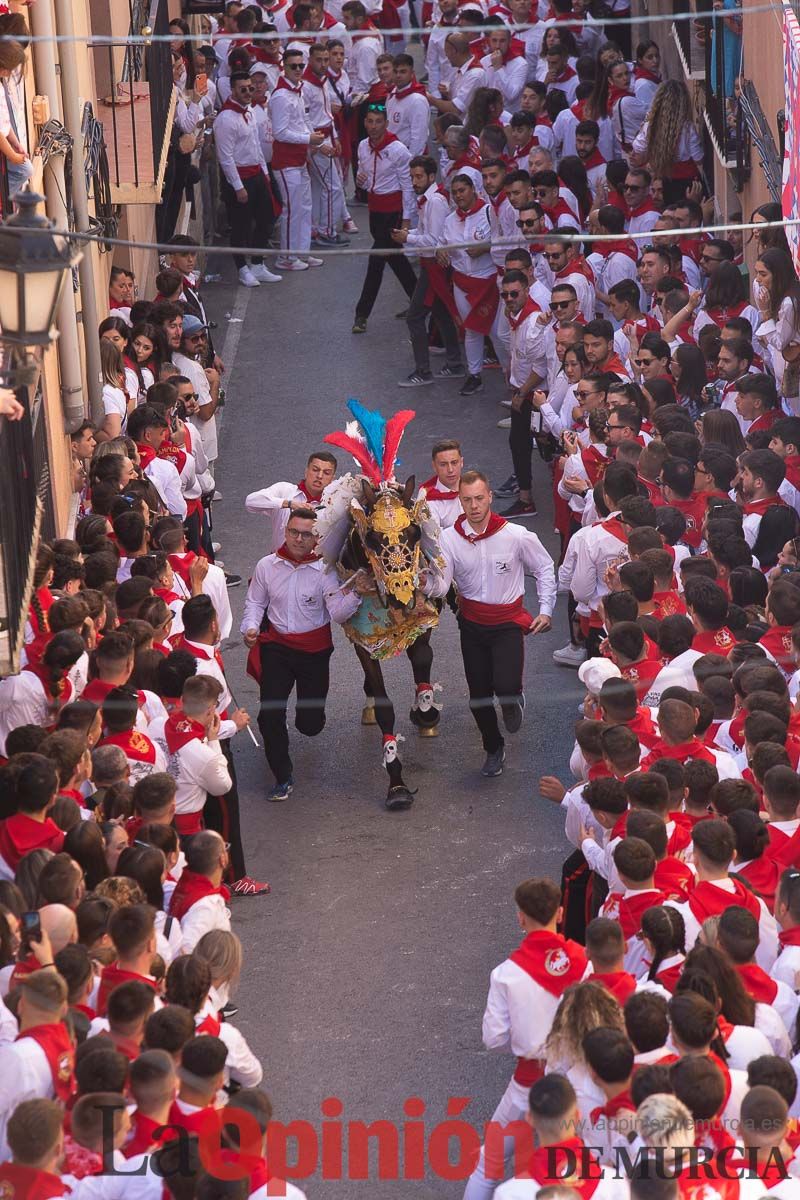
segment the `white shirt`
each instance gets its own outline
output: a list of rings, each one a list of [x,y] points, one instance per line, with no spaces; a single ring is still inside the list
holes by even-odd
[[[361,31],[352,34],[352,44],[349,51],[346,55],[345,68],[350,79],[354,94],[368,93],[371,86],[378,78],[376,62],[378,57],[383,51],[383,42],[381,34],[376,30],[374,34]]]
[[[416,198],[411,184],[408,166],[412,156],[409,150],[400,140],[395,138],[376,149],[367,137],[360,142],[358,148],[358,170],[367,178],[366,187],[369,192],[377,196],[388,195],[399,192],[402,194],[402,214],[404,220],[412,220],[416,213]]]
[[[617,566],[629,560],[628,546],[602,524],[587,528],[585,537],[581,538],[578,544],[574,570],[568,585],[576,601],[587,605],[594,611],[608,591],[604,578],[607,568],[612,565]],[[609,519],[618,517],[619,513],[612,513]]]
[[[230,932],[231,928],[230,911],[221,895],[214,894],[199,899],[185,912],[181,919],[181,927],[183,935],[183,954],[190,954],[204,934],[215,928]]]
[[[532,574],[536,581],[540,614],[552,615],[557,593],[553,560],[536,535],[518,525],[507,523],[491,536],[472,541],[464,537],[453,527],[442,532],[440,546],[446,561],[441,593],[446,594],[452,580],[465,598],[487,604],[511,604],[524,595],[524,574]]]
[[[244,186],[238,167],[258,166],[266,173],[266,164],[261,147],[257,121],[252,109],[248,106],[243,112],[224,109],[215,118],[213,129],[218,162],[228,183],[236,192]]]
[[[478,257],[470,257],[465,248],[452,249],[448,251],[453,269],[463,274],[483,278],[495,275],[496,271],[488,246],[491,240],[491,225],[489,213],[489,205],[485,204],[474,213],[468,214],[463,221],[457,210],[450,213],[443,224],[442,233],[442,244],[471,243],[487,243],[487,251]]]
[[[306,115],[305,98],[302,85],[296,87],[280,85],[286,82],[283,76],[270,96],[268,106],[273,135],[274,156],[279,143],[297,146],[308,146],[310,142],[311,129]]]
[[[284,541],[285,528],[291,514],[291,509],[288,505],[284,508],[284,501],[294,501],[311,508],[320,507],[325,500],[328,488],[324,489],[319,499],[310,501],[297,484],[286,482],[278,482],[266,488],[255,491],[247,495],[245,502],[245,508],[248,513],[264,513],[269,519],[271,530],[271,536],[269,540],[269,550],[277,550]]]
[[[343,623],[356,612],[362,600],[358,593],[340,590],[338,577],[334,568],[327,568],[321,559],[295,564],[274,552],[261,559],[256,566],[248,589],[241,626],[241,633],[253,628],[259,629],[266,612],[270,623],[279,633],[290,634],[310,632],[330,623],[331,619]]]
[[[206,675],[214,679],[220,684],[221,689],[215,710],[221,719],[219,734],[219,741],[235,736],[237,730],[234,722],[223,716],[233,703],[231,693],[227,683],[224,670],[214,652],[214,647],[185,638],[182,648],[186,649],[196,658],[197,666],[197,674]]]
[[[231,1079],[242,1087],[249,1088],[258,1087],[263,1078],[263,1070],[260,1063],[251,1050],[242,1033],[231,1023],[225,1021],[220,1025],[219,1037],[225,1044],[228,1051],[225,1067],[226,1082]],[[209,996],[194,1018],[196,1029],[208,1016],[216,1017],[217,1013]]]
[[[144,470],[144,475],[152,482],[162,501],[170,514],[184,520],[187,514],[187,507],[181,485],[181,479],[175,466],[170,461],[155,457]]]
[[[5,755],[6,738],[11,731],[23,725],[29,724],[47,727],[53,723],[54,719],[49,701],[39,677],[29,670],[22,670],[19,674],[8,676],[0,681],[0,754]]]
[[[434,484],[430,486],[425,485],[426,497],[432,513],[439,522],[440,528],[445,529],[451,527],[463,512],[460,500],[457,495],[452,499],[450,492],[437,478]]]
[[[548,372],[544,327],[539,320],[541,313],[535,311],[527,316],[516,326],[509,320],[511,358],[509,379],[512,387],[522,387],[533,370],[540,376],[539,387],[546,381]]]
[[[396,88],[388,95],[386,103],[386,113],[389,130],[405,145],[412,155],[423,154],[427,146],[430,108],[427,98],[423,93],[412,91],[409,87],[401,91]]]
[[[497,69],[492,64],[492,54],[488,53],[480,59],[480,63],[485,73],[485,86],[498,89],[502,94],[504,106],[511,113],[519,112],[521,95],[528,76],[528,64],[524,55],[511,58]]]
[[[1,1162],[10,1157],[6,1134],[7,1123],[17,1106],[23,1101],[38,1098],[51,1099],[55,1096],[51,1069],[44,1051],[34,1039],[26,1038],[0,1046],[0,1148]]]
[[[759,921],[759,943],[756,953],[756,962],[763,970],[770,972],[777,956],[778,943],[776,919],[769,912],[763,900],[759,899],[760,916]],[[685,944],[687,952],[693,947],[700,932],[700,927],[687,902],[679,903],[669,900],[665,903],[677,909],[683,915],[686,932]],[[733,895],[734,890],[733,881],[729,879],[714,880],[714,886]]]
[[[220,642],[224,642],[230,634],[232,626],[232,615],[229,596],[224,573],[220,567],[215,564],[209,564],[208,570],[202,584],[202,593],[208,596],[212,600],[220,630]],[[179,593],[180,588],[176,586],[174,590]],[[185,557],[182,553],[179,557]]]
[[[450,80],[450,97],[451,101],[462,115],[465,114],[478,87],[486,86],[486,74],[482,66],[476,66],[471,59],[455,71]]]
[[[167,771],[176,780],[176,814],[185,815],[201,812],[206,802],[207,795],[222,796],[231,790],[232,782],[225,758],[217,741],[209,742],[205,739],[193,738],[174,753],[170,753],[165,734],[166,719],[162,718],[152,723],[149,728],[150,737],[162,749],[167,761]]]
[[[450,212],[449,199],[439,191],[438,185],[434,182],[422,196],[417,198],[418,223],[415,229],[409,230],[405,245],[406,251],[412,250],[418,253],[421,258],[434,258],[436,246],[441,242],[444,223]]]

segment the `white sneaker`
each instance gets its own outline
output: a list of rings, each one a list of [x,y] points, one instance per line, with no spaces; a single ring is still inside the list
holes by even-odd
[[[313,256],[308,256],[305,261],[306,265],[309,267],[322,267],[324,264],[324,260]]]
[[[266,283],[279,282],[282,278],[280,275],[270,272],[263,263],[254,265],[251,269],[253,275],[259,283]]]
[[[280,256],[275,262],[275,267],[281,271],[303,271],[308,269],[309,264],[298,258]]]
[[[212,549],[215,554],[220,551],[222,547],[220,542],[214,541],[212,544]]]
[[[496,424],[497,428],[504,429],[510,429],[511,425],[511,417],[503,418],[499,419]]]
[[[571,667],[576,669],[587,659],[588,655],[586,649],[580,646],[575,646],[570,643],[553,653],[553,661],[560,665]]]
[[[260,286],[259,280],[250,267],[246,265],[239,270],[239,280],[240,284],[246,287],[252,288]]]

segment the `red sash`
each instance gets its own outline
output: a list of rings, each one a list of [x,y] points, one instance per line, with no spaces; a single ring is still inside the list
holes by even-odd
[[[156,992],[157,984],[155,980],[136,972],[126,970],[120,967],[116,961],[102,968],[97,1000],[97,1016],[106,1016],[109,995],[116,987],[127,982],[140,982],[146,984]]]
[[[496,282],[496,276],[480,277],[468,275],[453,269],[452,276],[453,282],[466,296],[470,306],[470,310],[462,322],[465,329],[481,333],[485,335],[490,333],[495,317],[499,300],[499,295]]]
[[[705,881],[696,884],[688,900],[690,910],[697,921],[701,925],[708,916],[720,916],[730,906],[743,906],[759,921],[761,910],[757,897],[732,876],[730,881],[735,885],[733,893],[717,886],[713,883]]]
[[[208,878],[184,868],[174,890],[170,901],[169,914],[180,921],[192,906],[200,900],[209,896],[220,895],[227,904],[230,898],[230,891],[223,885],[215,887]]]
[[[756,1002],[772,1005],[778,992],[777,983],[760,967],[754,963],[741,965],[735,963],[735,968],[750,995]]]
[[[57,1175],[7,1161],[0,1165],[0,1195],[6,1200],[50,1200],[70,1194],[70,1190]]]
[[[448,270],[440,265],[434,258],[423,257],[419,260],[427,280],[428,286],[424,299],[425,306],[432,306],[436,298],[440,299],[447,309],[456,324],[460,325],[461,319],[455,304],[450,277]]]
[[[25,813],[17,813],[0,823],[0,854],[11,870],[15,872],[21,858],[35,849],[43,848],[58,853],[62,849],[65,835],[49,816],[42,822],[37,821]]]
[[[476,624],[484,626],[493,626],[507,624],[516,624],[527,634],[530,630],[530,626],[533,618],[523,605],[522,596],[513,602],[506,604],[491,604],[469,599],[463,596],[458,596],[459,612],[464,619]]]
[[[636,978],[625,970],[616,972],[604,973],[594,973],[587,977],[586,982],[596,982],[601,984],[617,998],[623,1007],[627,1000],[636,990]]]
[[[74,1049],[68,1030],[61,1021],[53,1024],[40,1025],[32,1027],[17,1036],[16,1041],[31,1037],[41,1048],[47,1059],[51,1072],[55,1097],[63,1103],[68,1101],[74,1090],[73,1072],[74,1068]]]

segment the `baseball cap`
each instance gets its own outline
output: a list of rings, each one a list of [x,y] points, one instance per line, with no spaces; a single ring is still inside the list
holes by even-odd
[[[603,684],[609,679],[622,677],[619,667],[608,659],[597,657],[588,660],[581,665],[578,671],[578,676],[590,695],[598,695]]]
[[[183,336],[191,336],[208,329],[208,326],[200,321],[198,317],[190,314],[183,317]]]

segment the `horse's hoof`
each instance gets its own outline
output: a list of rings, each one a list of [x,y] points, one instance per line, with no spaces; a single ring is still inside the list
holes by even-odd
[[[418,735],[423,738],[435,738],[439,736],[439,732],[438,725],[434,725],[432,726],[424,726],[418,727]]]
[[[408,809],[413,804],[414,798],[414,794],[404,785],[397,785],[389,788],[385,802],[385,807],[390,811]]]
[[[372,726],[377,724],[374,705],[365,705],[362,710],[361,719],[361,726]]]

